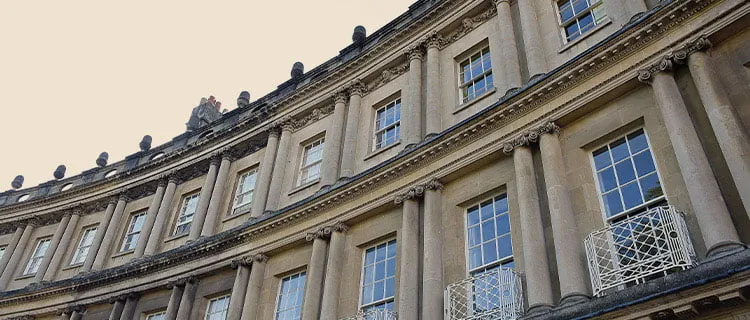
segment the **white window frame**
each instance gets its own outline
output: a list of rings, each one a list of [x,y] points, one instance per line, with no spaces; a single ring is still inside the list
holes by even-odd
[[[158,312],[154,312],[146,315],[146,320],[157,320],[166,319],[166,311],[160,311]]]
[[[604,24],[609,20],[609,16],[606,11],[603,2],[605,0],[554,0],[554,5],[559,27],[564,43],[569,43],[580,39],[594,30],[599,26]],[[567,3],[571,5],[573,1],[585,1],[590,5],[584,10],[575,14],[567,20],[563,21],[560,9],[560,4]],[[593,26],[583,32],[581,32],[580,18],[589,13],[591,13]],[[578,30],[578,35],[574,38],[571,39],[567,34],[567,27],[573,24],[577,24]],[[603,15],[603,17],[596,17],[594,9],[600,8]]]
[[[248,194],[253,195],[256,188],[258,175],[258,168],[254,168],[243,173],[239,175],[236,186],[235,191],[235,195],[233,201],[233,206],[230,214],[237,214],[239,210],[237,210],[246,207],[252,204],[253,200],[253,196],[250,196],[248,201],[242,203],[238,203],[240,197]],[[255,175],[253,183],[252,189],[244,192],[240,192],[245,183],[245,179],[251,175]]]
[[[301,289],[301,293],[303,300],[307,284],[307,271],[303,270],[295,273],[290,274],[281,278],[278,287],[276,297],[276,301],[274,305],[274,314],[273,319],[278,319],[279,309],[279,304],[281,301],[283,292],[282,291],[284,281],[293,277],[296,276],[299,278],[300,276],[304,275],[305,277],[304,283]],[[301,320],[302,312],[302,306],[303,305],[299,306],[300,310],[300,314],[299,315]],[[288,307],[287,309],[281,310],[282,311],[290,310]],[[297,287],[297,291],[300,291],[300,287]],[[304,299],[302,304],[304,305]],[[293,308],[297,308],[296,306]]]
[[[481,203],[492,200],[494,206],[495,198],[504,197],[509,201],[508,191],[504,191],[495,194],[494,196],[487,197],[473,203],[465,208],[463,215],[463,221],[465,240],[464,239],[465,246],[464,246],[466,261],[466,268],[467,276],[475,275],[491,269],[511,263],[515,264],[515,251],[513,251],[511,255],[506,257],[498,257],[498,259],[492,262],[478,266],[472,269],[470,259],[469,230],[468,219],[469,209],[481,205]],[[507,213],[509,221],[509,228],[508,235],[511,241],[511,250],[513,250],[513,236],[512,238],[513,229],[512,222],[510,218],[511,210],[509,202],[508,204],[508,209]],[[480,214],[480,240],[483,244],[484,240],[481,237],[481,211]],[[495,239],[499,238],[496,233]]]
[[[471,54],[467,55],[465,59],[458,61],[458,80],[459,102],[459,106],[470,102],[486,94],[495,88],[494,81],[494,74],[493,69],[494,63],[491,57],[491,52],[489,46],[484,46],[479,49],[471,51]],[[464,81],[463,76],[463,65],[468,64],[470,67],[472,63],[472,57],[477,54],[479,55],[480,62],[484,56],[486,50],[487,57],[490,57],[490,68],[484,71],[484,62],[481,63],[483,70],[481,74],[476,75],[467,81]],[[468,88],[474,86],[478,81],[484,79],[485,81],[485,91],[479,95],[475,93],[472,97],[464,93],[464,88]],[[487,85],[487,78],[492,77],[492,86]]]
[[[35,248],[30,257],[26,267],[23,273],[24,276],[28,275],[32,275],[37,273],[41,262],[49,249],[49,246],[51,242],[51,238],[41,238],[37,240]],[[46,244],[45,248],[41,251],[42,246]]]
[[[316,181],[320,180],[320,176],[322,173],[322,166],[323,154],[325,146],[325,137],[321,137],[309,143],[305,144],[302,148],[302,155],[299,168],[299,176],[297,180],[297,186],[301,186],[314,183]],[[317,160],[305,165],[308,157],[308,150],[318,146],[321,148],[320,152],[321,154],[320,159]],[[320,167],[318,168],[319,172],[318,177],[312,179],[304,177],[308,175],[303,175],[303,171],[304,172],[316,166]]]
[[[379,108],[375,110],[375,115],[373,121],[374,134],[373,137],[373,146],[372,151],[376,151],[387,147],[395,144],[399,142],[401,138],[400,133],[401,128],[400,124],[401,116],[402,105],[402,101],[401,97],[397,97]],[[397,105],[399,109],[398,116],[399,120],[392,123],[381,128],[378,128],[378,116],[381,111],[386,112],[391,109],[395,109]],[[378,146],[378,135],[384,133],[389,130],[394,128],[398,131],[398,135],[394,140],[389,143],[385,143],[385,140],[383,140],[384,144]]]
[[[82,253],[85,249],[89,249],[93,244],[93,239],[95,238],[97,230],[98,230],[98,226],[94,226],[92,227],[84,228],[81,234],[81,236],[75,250],[70,264],[73,265],[84,263],[89,253],[89,250],[86,250],[85,254]],[[91,243],[87,244],[84,244],[84,241],[89,233],[91,231]],[[82,261],[76,261],[80,259]]]
[[[398,243],[395,237],[377,243],[373,245],[366,247],[362,252],[362,262],[360,270],[359,297],[358,309],[362,311],[368,308],[387,303],[391,302],[395,304],[395,295],[398,289],[394,287],[394,295],[392,297],[386,298],[376,301],[371,302],[366,304],[363,303],[364,293],[363,291],[365,278],[364,280],[365,272],[366,254],[368,250],[372,249],[384,244],[387,246],[390,242],[394,242],[396,253],[393,258],[396,264],[396,270],[398,270],[399,257],[398,254]],[[396,275],[394,273],[394,286],[396,285],[395,279]],[[388,259],[386,257],[386,262]]]
[[[209,301],[205,312],[204,319],[207,320],[209,319],[211,315],[223,312],[224,314],[224,318],[225,320],[229,310],[229,306],[231,299],[231,294],[227,294],[225,295],[220,296],[210,299]],[[223,310],[219,312],[213,313],[209,313],[211,309],[212,304],[225,299],[226,299],[226,308]]]
[[[631,130],[627,130],[627,132],[605,142],[591,149],[589,153],[590,165],[594,179],[597,196],[600,205],[601,213],[604,222],[608,224],[619,220],[632,214],[661,202],[669,202],[666,195],[662,178],[660,171],[649,136],[644,127],[639,127]],[[594,153],[604,147],[609,145],[618,140],[639,131],[642,130],[645,138],[648,145],[648,149],[651,154],[656,174],[662,188],[662,195],[653,199],[647,201],[631,209],[627,209],[608,218],[606,207],[602,198],[601,183],[598,174],[594,157]],[[613,190],[621,188],[616,171],[615,176],[617,187],[605,193],[613,192]],[[630,159],[634,156],[629,151]],[[621,202],[624,202],[621,195],[620,197]],[[645,152],[642,149],[638,154]],[[629,182],[633,184],[638,182]],[[624,209],[625,207],[624,203],[622,203]],[[637,175],[635,180],[638,180]],[[611,166],[614,168],[614,164]]]
[[[145,224],[146,213],[148,212],[144,211],[140,211],[142,212],[137,212],[130,215],[130,219],[124,234],[120,250],[120,252],[125,252],[134,250],[140,237],[140,233],[142,232],[143,228],[143,224],[141,224],[141,228],[137,231],[133,230],[136,222],[138,218],[142,216]],[[137,235],[133,241],[129,242],[127,238]],[[132,243],[133,247],[128,249],[126,246]]]
[[[195,212],[196,214],[198,204],[200,200],[200,193],[201,192],[197,191],[183,196],[181,203],[180,209],[176,219],[174,229],[172,233],[173,236],[181,235],[185,234],[189,234],[192,227],[192,221],[193,223]],[[189,214],[189,221],[186,217],[186,220],[181,222],[180,220],[186,215],[187,206],[190,200],[196,199],[195,211]],[[180,228],[184,225],[189,225],[186,231],[180,232]]]

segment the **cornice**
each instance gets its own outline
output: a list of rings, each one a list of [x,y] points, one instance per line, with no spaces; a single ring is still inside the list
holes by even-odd
[[[658,15],[653,14],[643,18],[641,28],[628,29],[613,36],[607,46],[597,47],[582,54],[587,59],[577,59],[552,72],[546,77],[529,84],[518,92],[446,131],[420,144],[416,148],[383,163],[322,194],[285,208],[263,219],[249,222],[241,226],[157,255],[113,268],[82,276],[43,285],[41,289],[30,292],[19,290],[3,293],[0,297],[0,306],[34,300],[51,295],[60,294],[135,278],[211,254],[219,253],[249,241],[256,237],[351,200],[366,192],[391,181],[393,177],[402,176],[423,166],[440,156],[485,136],[508,123],[526,114],[542,103],[559,95],[563,88],[568,88],[594,76],[578,70],[596,73],[614,64],[654,41],[680,22],[684,21],[715,1],[711,0],[668,2]],[[511,143],[527,131],[522,129],[505,134],[488,144],[498,148],[506,143]],[[542,128],[549,120],[538,120],[527,127]],[[632,72],[632,68],[616,76],[627,77],[623,73]],[[444,166],[452,166],[460,159]],[[675,24],[668,21],[680,21]]]

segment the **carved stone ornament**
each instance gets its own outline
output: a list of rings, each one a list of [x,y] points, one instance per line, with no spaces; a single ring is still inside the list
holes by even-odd
[[[460,27],[451,33],[444,37],[442,39],[440,43],[440,49],[444,48],[454,42],[458,40],[476,28],[496,15],[497,11],[496,6],[491,6],[489,9],[473,17],[468,17],[462,20],[462,23]]]
[[[711,43],[705,35],[702,35],[697,38],[691,41],[686,43],[681,47],[673,53],[673,59],[675,63],[679,64],[683,64],[687,63],[688,56],[696,52],[708,50],[712,47]]]
[[[369,93],[368,86],[360,80],[356,79],[351,82],[348,88],[349,90],[350,95],[352,96],[356,95],[361,97]]]
[[[555,134],[559,133],[560,127],[552,121],[549,121],[535,128],[527,130],[510,139],[509,141],[502,144],[502,151],[508,155],[512,154],[515,148],[523,146],[529,146],[539,141],[540,136],[544,134]]]
[[[664,56],[657,62],[651,65],[644,69],[638,70],[638,80],[644,83],[650,84],[653,80],[653,75],[658,72],[671,72],[673,69],[673,62],[674,54],[669,54]]]
[[[326,239],[330,237],[331,232],[332,232],[330,227],[323,227],[315,231],[311,232],[309,232],[306,236],[306,240],[308,241],[312,241],[316,239]]]
[[[439,191],[443,190],[445,186],[436,179],[433,179],[424,185],[425,190]]]
[[[381,72],[380,76],[374,81],[368,85],[368,92],[372,92],[388,83],[394,79],[400,76],[409,71],[409,65],[407,60],[407,63],[387,69]]]
[[[266,263],[269,259],[270,258],[266,255],[261,253],[262,254],[257,254],[253,256],[252,255],[252,260],[256,263]]]
[[[300,119],[291,121],[292,127],[294,130],[298,130],[307,126],[331,114],[334,110],[334,106],[330,105],[325,106],[313,109],[311,113]]]
[[[426,48],[438,48],[438,49],[442,48],[445,41],[443,38],[437,31],[433,30],[424,38],[422,42]]]
[[[407,57],[409,61],[414,60],[422,60],[424,55],[423,50],[421,43],[415,43],[417,44],[413,44],[407,48],[406,48],[404,52]]]
[[[348,99],[348,94],[346,90],[346,88],[338,90],[332,94],[333,98],[335,104],[346,104],[346,103]],[[316,108],[314,111],[317,110]]]
[[[394,201],[395,204],[400,204],[407,200],[415,200],[422,197],[424,195],[425,187],[424,185],[417,185],[412,187],[411,187],[404,192],[395,196]]]
[[[233,260],[231,261],[230,266],[233,270],[241,266],[249,267],[252,263],[254,257],[246,256],[245,257],[241,257]]]
[[[334,232],[345,233],[349,230],[349,226],[345,224],[342,222],[338,222],[333,225],[329,228]]]

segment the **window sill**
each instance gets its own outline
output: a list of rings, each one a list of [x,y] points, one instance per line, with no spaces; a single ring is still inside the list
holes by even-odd
[[[590,36],[612,23],[612,19],[606,18],[608,19],[603,22],[587,32],[576,39],[572,41],[565,43],[558,51],[559,54],[569,49]]]
[[[242,216],[248,215],[253,210],[249,209],[248,210],[242,211],[238,212],[240,213],[235,213],[228,216],[222,219],[221,223],[225,223],[229,221],[233,220]]]
[[[76,269],[81,267],[85,264],[83,263],[79,263],[75,264],[66,266],[61,269],[63,271],[71,270],[72,269]]]
[[[110,257],[112,258],[116,258],[131,254],[133,254],[135,250],[136,249],[131,249],[133,250],[122,251],[115,254]]]
[[[477,103],[478,102],[495,93],[497,89],[496,88],[492,88],[491,90],[486,92],[479,96],[458,106],[453,112],[454,115]]]
[[[376,150],[372,151],[367,155],[366,155],[364,159],[365,161],[370,159],[384,152],[397,146],[401,144],[401,140],[397,140],[397,141],[389,145]]]
[[[189,232],[185,232],[185,233],[174,235],[173,235],[169,237],[164,240],[164,243],[166,243],[177,240],[178,239],[186,237],[189,235]]]
[[[320,181],[319,177],[318,179],[312,181],[301,185],[296,187],[289,192],[288,195],[290,196],[301,191],[319,183]]]
[[[33,278],[36,276],[36,273],[32,273],[34,274],[28,274],[17,277],[13,280],[21,280]]]

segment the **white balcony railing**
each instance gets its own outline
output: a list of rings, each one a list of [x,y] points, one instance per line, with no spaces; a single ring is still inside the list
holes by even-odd
[[[374,308],[376,309],[370,309],[366,311],[359,311],[356,315],[347,317],[340,320],[397,320],[398,318],[396,312],[385,309]]]
[[[662,276],[668,273],[689,268],[695,265],[696,259],[695,254],[684,219],[684,214],[669,206],[653,208],[646,212],[612,224],[607,227],[592,233],[585,238],[585,246],[594,294],[600,296],[614,288],[622,288]]]
[[[445,292],[445,320],[513,320],[519,318],[523,312],[523,301],[521,280],[514,270],[505,268],[497,268],[458,282],[449,285]]]

